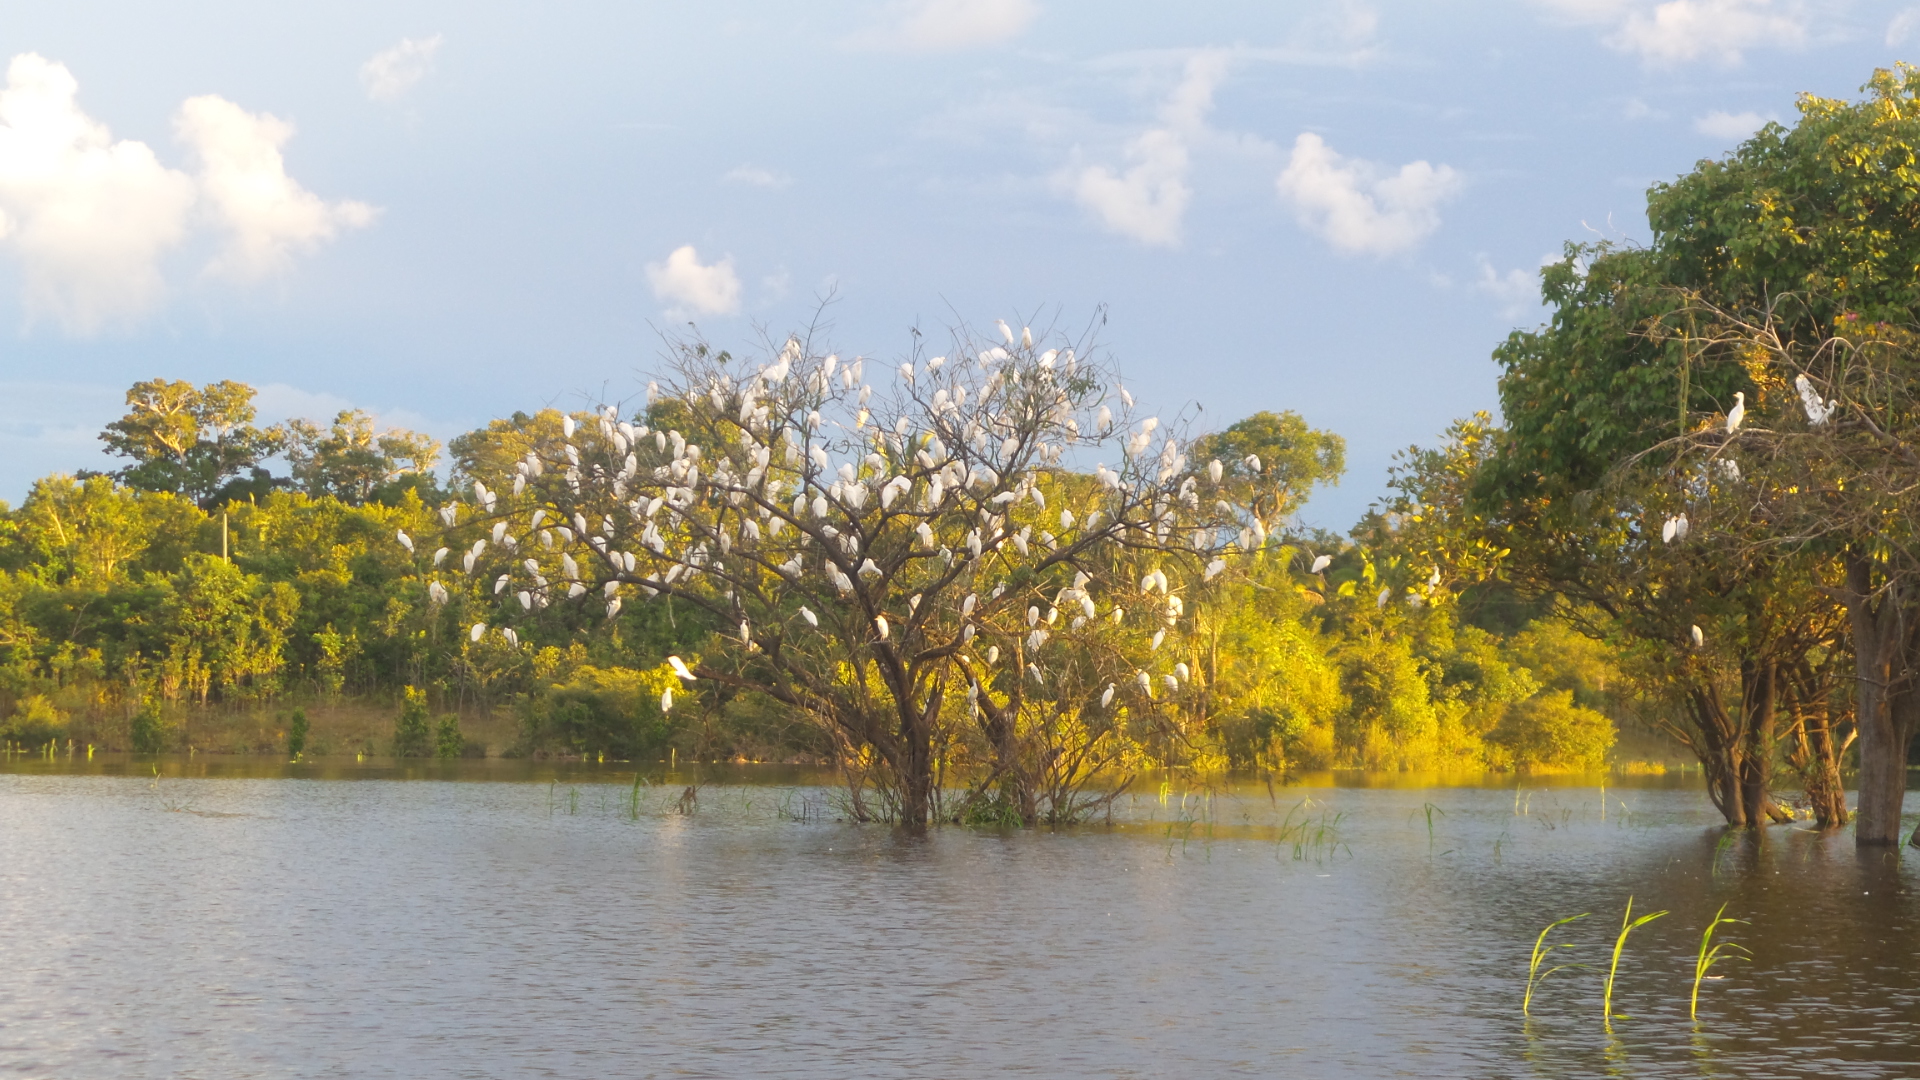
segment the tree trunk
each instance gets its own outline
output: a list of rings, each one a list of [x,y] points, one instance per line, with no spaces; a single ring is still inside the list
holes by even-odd
[[[1858,800],[1856,815],[1856,844],[1863,847],[1897,844],[1906,783],[1906,753],[1913,709],[1907,621],[1900,589],[1893,588],[1875,601],[1871,560],[1863,553],[1849,551],[1845,557],[1847,584],[1846,600],[1852,632],[1857,675],[1856,724],[1859,745]]]
[[[912,832],[924,832],[929,822],[932,799],[933,759],[931,738],[934,720],[938,716],[943,696],[943,685],[936,681],[929,693],[925,708],[916,714],[909,704],[902,709],[902,729],[901,824]]]
[[[1774,742],[1776,686],[1776,663],[1770,659],[1750,660],[1742,663],[1742,729],[1740,733],[1741,752],[1738,764],[1739,794],[1744,822],[1749,827],[1760,827],[1768,817],[1777,814],[1770,801],[1771,764]]]
[[[1709,682],[1695,687],[1688,696],[1694,712],[1698,737],[1693,748],[1701,763],[1710,798],[1731,827],[1741,828],[1749,824],[1741,788],[1742,769],[1741,743],[1733,729],[1723,702],[1715,687]]]

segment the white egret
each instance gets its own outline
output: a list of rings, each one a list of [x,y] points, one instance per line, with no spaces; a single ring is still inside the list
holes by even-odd
[[[1663,543],[1671,544],[1674,540],[1677,527],[1677,519],[1673,517],[1668,517],[1663,525],[1662,534]]]
[[[1186,663],[1180,662],[1175,665],[1175,674],[1181,682],[1189,681],[1190,676],[1190,669]]]
[[[888,622],[884,615],[876,615],[874,619],[874,626],[879,639],[883,641],[888,639],[890,630]]]
[[[1023,327],[1021,338],[1022,347],[1030,349],[1033,347],[1033,339],[1029,327]]]
[[[1221,481],[1224,468],[1222,464],[1218,459],[1211,460],[1207,468],[1209,478],[1212,483],[1217,484]]]
[[[1733,408],[1727,413],[1726,428],[1728,435],[1735,433],[1743,421],[1746,410],[1744,399],[1744,392],[1735,392],[1736,403]]]
[[[1136,677],[1136,682],[1142,692],[1151,697],[1152,693],[1152,687],[1151,678],[1145,671],[1138,671]]]
[[[469,633],[470,641],[477,643],[485,633],[487,628],[486,623],[474,623],[470,629]]]
[[[1116,692],[1115,684],[1110,682],[1104,690],[1100,699],[1100,704],[1103,709],[1109,706]]]
[[[1004,341],[1008,345],[1012,345],[1014,341],[1013,334],[1008,324],[1002,319],[996,319],[995,324],[1002,336]]]
[[[1377,609],[1384,610],[1391,594],[1391,587],[1383,587],[1380,591],[1377,597],[1376,602]]]
[[[1179,689],[1179,681],[1172,675],[1165,675],[1163,680],[1167,688],[1170,692],[1177,692]]]
[[[1226,560],[1222,558],[1216,558],[1206,566],[1203,577],[1204,580],[1210,580],[1226,569]]]
[[[1805,374],[1796,376],[1795,385],[1810,423],[1816,427],[1822,426],[1828,421],[1835,407],[1835,401],[1822,401]]]
[[[403,530],[399,530],[396,535],[398,541],[410,554],[414,552],[415,546],[411,537]]]
[[[989,647],[987,654],[987,663],[992,664],[997,663],[1000,653],[997,645],[993,645]]]
[[[1691,636],[1693,643],[1696,648],[1700,648],[1704,647],[1704,635],[1702,630],[1697,624],[1691,626]]]
[[[450,549],[446,547],[441,547],[435,551],[432,560],[433,567],[438,568],[450,553]]]
[[[1262,470],[1262,466],[1260,458],[1256,455],[1250,454],[1246,458],[1244,463],[1251,472],[1258,475]]]
[[[1430,587],[1437,587],[1441,584],[1442,578],[1440,570],[1436,565],[1432,570],[1428,583]]]
[[[807,606],[802,606],[799,610],[800,614],[811,627],[817,628],[819,624],[817,616]]]
[[[677,677],[687,682],[697,681],[697,677],[688,668],[682,658],[677,655],[670,655],[665,659],[668,665]]]
[[[1309,572],[1316,575],[1323,572],[1330,564],[1332,560],[1332,556],[1323,554],[1314,559]]]
[[[1150,647],[1150,651],[1156,651],[1164,640],[1166,631],[1163,629],[1156,632],[1151,640]]]
[[[662,712],[666,713],[670,712],[673,706],[673,692],[671,688],[663,690],[660,700],[660,707]]]
[[[501,633],[511,648],[517,648],[519,641],[516,631],[511,628],[504,628]]]

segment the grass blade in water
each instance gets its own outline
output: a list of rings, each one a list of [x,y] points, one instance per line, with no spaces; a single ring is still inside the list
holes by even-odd
[[[1621,930],[1616,940],[1605,985],[1603,1004],[1603,1017],[1609,1025],[1612,1017],[1611,1003],[1618,964],[1628,937],[1632,931],[1667,914],[1665,910],[1642,916],[1637,919],[1632,918],[1633,897],[1629,896]]]
[[[1698,997],[1701,983],[1715,963],[1730,957],[1737,959],[1751,959],[1751,952],[1744,947],[1732,942],[1711,943],[1714,932],[1722,924],[1742,923],[1747,920],[1724,918],[1724,912],[1727,904],[1723,903],[1710,923],[1703,933],[1696,961],[1690,1007],[1690,1018],[1697,1020]],[[1722,950],[1731,950],[1746,955],[1736,956]]]
[[[1542,973],[1541,966],[1554,950],[1572,947],[1571,943],[1544,944],[1548,935],[1561,926],[1589,917],[1591,913],[1582,914],[1560,919],[1549,924],[1539,935],[1532,952],[1526,989],[1523,999],[1523,1015],[1530,1015],[1531,1000],[1538,986],[1550,975],[1565,968],[1588,966],[1583,964],[1567,964],[1554,966]]]

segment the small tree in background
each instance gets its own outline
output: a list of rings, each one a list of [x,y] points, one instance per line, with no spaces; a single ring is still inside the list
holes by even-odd
[[[409,686],[405,688],[401,711],[396,721],[393,744],[395,757],[429,757],[433,750],[433,734],[430,724],[426,695],[419,687]]]

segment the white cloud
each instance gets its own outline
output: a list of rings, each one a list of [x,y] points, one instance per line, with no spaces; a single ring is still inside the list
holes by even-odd
[[[954,51],[1003,43],[1022,34],[1040,12],[1033,0],[917,0],[896,6],[897,17],[887,26],[857,37],[855,44],[867,47],[919,52]]]
[[[664,264],[649,264],[646,269],[649,281],[656,297],[674,305],[668,313],[676,318],[697,315],[729,315],[739,312],[741,305],[741,285],[730,258],[724,258],[711,265],[701,266],[694,246],[686,245],[672,251]]]
[[[1671,65],[1704,60],[1731,66],[1741,62],[1746,51],[1757,47],[1796,48],[1804,44],[1809,32],[1810,16],[1795,0],[1778,5],[1772,0],[1668,0],[1654,4],[1645,0],[1546,0],[1547,4],[1578,21],[1611,26],[1612,30],[1603,40],[1610,47],[1637,55],[1651,65]]]
[[[185,101],[175,119],[176,132],[195,152],[201,168],[193,175],[165,166],[145,143],[114,140],[106,126],[84,114],[77,103],[78,85],[66,66],[24,53],[9,62],[6,88],[0,91],[0,245],[17,258],[23,270],[23,304],[29,324],[47,317],[78,336],[133,323],[159,306],[167,291],[161,260],[192,237],[196,225],[206,221],[227,233],[227,244],[207,270],[245,281],[288,267],[292,255],[332,238],[340,228],[368,224],[373,210],[357,202],[325,203],[287,176],[280,151],[293,128],[267,114],[251,114],[216,96]]]
[[[1920,7],[1904,9],[1889,22],[1885,35],[1885,43],[1890,46],[1902,45],[1911,37],[1914,30],[1920,27]]]
[[[1500,274],[1484,254],[1478,257],[1478,276],[1471,285],[1475,290],[1493,298],[1498,305],[1501,316],[1508,319],[1518,319],[1526,313],[1542,306],[1540,277],[1538,269],[1531,270],[1513,269]],[[1542,256],[1539,266],[1545,266],[1558,261],[1561,256],[1549,253]]]
[[[1750,111],[1735,114],[1719,110],[1714,110],[1695,120],[1694,126],[1696,131],[1715,138],[1731,140],[1744,140],[1775,118]]]
[[[1124,171],[1099,164],[1066,170],[1054,182],[1096,215],[1107,229],[1151,246],[1173,246],[1179,244],[1184,216],[1192,194],[1188,182],[1190,140],[1207,136],[1205,118],[1212,108],[1214,92],[1226,76],[1230,60],[1225,52],[1209,51],[1188,58],[1182,80],[1159,110],[1161,123],[1128,141],[1123,152],[1129,165]]]
[[[1297,137],[1289,162],[1276,181],[1280,196],[1295,207],[1300,224],[1344,252],[1384,255],[1410,250],[1440,225],[1438,206],[1458,193],[1462,181],[1451,167],[1416,160],[1385,176],[1372,162],[1342,157],[1317,135],[1305,132]]]
[[[759,167],[743,165],[728,171],[721,178],[724,182],[777,190],[788,186],[793,182],[790,176]]]
[[[437,34],[421,40],[403,39],[398,45],[376,54],[361,66],[359,74],[369,99],[376,101],[392,101],[398,99],[431,72],[434,58],[443,41],[442,35]]]
[[[202,164],[198,176],[204,202],[230,236],[227,245],[207,270],[237,280],[255,280],[289,268],[294,253],[309,250],[335,237],[341,228],[364,227],[372,222],[376,211],[364,203],[348,200],[327,203],[288,176],[280,149],[293,134],[292,126],[268,114],[252,114],[221,98],[209,95],[184,101],[175,122],[177,135],[194,149]]]
[[[48,316],[74,334],[92,334],[107,326],[129,322],[158,306],[166,291],[157,260],[184,239],[195,191],[190,177],[162,165],[149,147],[134,141],[113,141],[107,128],[84,114],[77,104],[77,82],[65,67],[34,54],[22,54],[9,63],[6,89],[0,92],[0,239],[19,257],[24,273],[24,302],[29,322]]]

